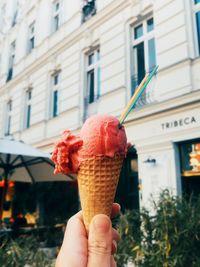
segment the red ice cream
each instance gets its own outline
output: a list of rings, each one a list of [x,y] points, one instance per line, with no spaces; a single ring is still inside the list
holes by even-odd
[[[94,115],[87,120],[84,124],[80,132],[80,136],[75,136],[68,130],[65,131],[61,139],[57,144],[52,156],[52,160],[56,163],[55,173],[59,173],[59,172],[67,174],[70,173],[77,173],[80,163],[85,160],[93,156],[104,156],[113,157],[117,154],[118,155],[126,155],[128,145],[125,130],[123,125],[120,129],[118,126],[119,124],[119,120],[113,116],[109,115]]]
[[[83,143],[83,142],[80,138],[73,135],[69,130],[65,130],[61,138],[56,145],[52,155],[52,160],[53,160],[55,164],[55,168],[54,172],[55,174],[60,173],[68,174],[71,173],[76,173],[79,166],[78,154],[78,150],[79,150]]]
[[[83,141],[83,145],[79,152],[79,160],[81,161],[91,156],[102,156],[102,155],[110,157],[114,157],[115,154],[126,154],[127,148],[127,140],[125,131],[123,126],[119,129],[118,124],[119,126],[119,120],[111,115],[96,115],[89,118],[85,123],[82,128],[80,132],[80,137]]]

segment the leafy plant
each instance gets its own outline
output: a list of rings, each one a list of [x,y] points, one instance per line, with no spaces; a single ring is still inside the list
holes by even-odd
[[[33,267],[52,267],[52,261],[49,259],[47,257],[42,251],[38,249],[38,244],[37,240],[33,237],[25,237],[27,238],[20,237],[19,239],[13,240],[9,238],[5,239],[4,240],[0,247],[0,266],[3,267],[22,267],[26,266]]]
[[[200,267],[200,197],[194,202],[191,198],[188,202],[183,198],[171,196],[168,190],[164,190],[161,194],[158,202],[152,200],[153,212],[143,208],[141,211],[127,211],[123,216],[122,214],[118,224],[118,228],[121,235],[121,240],[118,247],[118,254],[115,256],[119,267],[124,266],[127,262],[131,261],[138,267]]]

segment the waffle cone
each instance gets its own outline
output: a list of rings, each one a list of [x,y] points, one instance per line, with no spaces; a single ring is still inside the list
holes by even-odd
[[[115,195],[121,169],[124,157],[125,156],[117,155],[113,158],[104,156],[94,157],[83,161],[80,166],[78,173],[78,180],[80,199],[83,213],[83,217],[86,228],[88,230],[91,219],[97,214],[104,214],[110,216]]]

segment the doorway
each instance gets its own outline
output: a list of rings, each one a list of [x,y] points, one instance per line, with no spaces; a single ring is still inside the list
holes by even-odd
[[[192,176],[188,177],[182,176],[182,188],[183,192],[186,196],[187,197],[197,198],[200,194],[200,176]]]
[[[124,211],[127,209],[131,210],[132,209],[139,209],[139,191],[138,187],[139,183],[138,176],[138,159],[136,150],[133,147],[129,149],[129,150],[123,164],[117,189],[115,201],[119,203],[121,206],[121,210]]]

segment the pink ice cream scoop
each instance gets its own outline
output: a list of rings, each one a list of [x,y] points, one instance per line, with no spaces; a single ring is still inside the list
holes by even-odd
[[[77,173],[80,163],[85,160],[93,156],[106,156],[111,158],[117,155],[126,155],[127,151],[127,140],[125,131],[124,126],[118,128],[119,120],[113,116],[109,115],[95,115],[87,119],[82,128],[80,132],[80,136],[75,136],[68,130],[65,131],[61,139],[57,144],[52,156],[52,160],[56,163],[55,173],[61,172],[66,174],[69,173]]]
[[[83,141],[83,145],[79,151],[79,160],[81,161],[91,156],[100,156],[105,155],[103,156],[113,157],[117,154],[121,154],[125,155],[127,151],[127,140],[125,131],[123,126],[120,128],[118,127],[119,123],[118,119],[110,115],[96,115],[89,118],[84,124],[80,132],[80,137]]]

